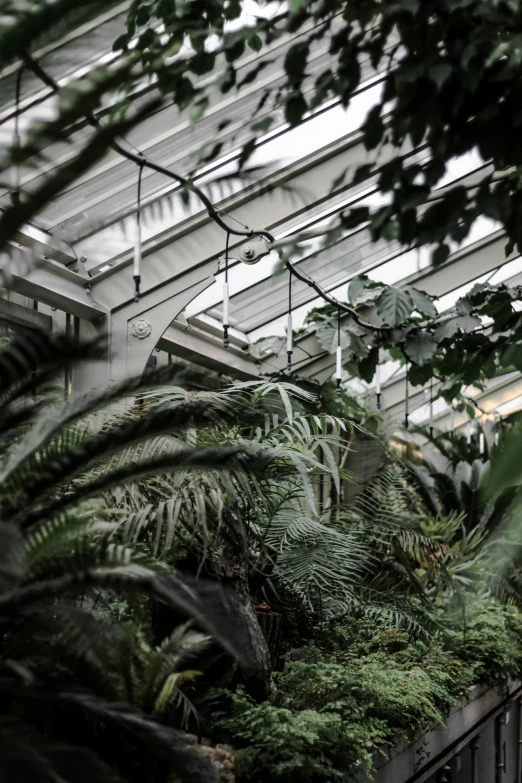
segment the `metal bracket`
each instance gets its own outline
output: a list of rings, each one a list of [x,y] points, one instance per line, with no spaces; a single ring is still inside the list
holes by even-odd
[[[250,265],[257,263],[260,259],[270,253],[270,248],[269,243],[265,239],[257,237],[252,237],[229,252],[229,258]]]

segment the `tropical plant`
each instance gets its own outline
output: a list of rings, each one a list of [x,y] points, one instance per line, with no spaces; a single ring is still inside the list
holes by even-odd
[[[510,507],[514,496],[514,491],[509,489],[499,493],[492,499],[487,495],[486,488],[491,467],[490,455],[495,449],[493,438],[481,430],[481,438],[468,439],[465,435],[457,433],[437,433],[427,440],[420,460],[408,462],[408,478],[421,497],[426,508],[431,515],[443,517],[452,514],[462,515],[467,531],[476,530],[487,535],[492,535],[497,531]],[[417,428],[418,432],[426,438],[429,434],[421,428]],[[484,452],[480,453],[479,440],[484,443]]]
[[[518,105],[512,76],[517,73],[517,30],[519,3],[495,3],[493,12],[485,0],[466,0],[455,5],[446,0],[423,3],[360,0],[347,10],[343,2],[290,3],[285,9],[269,2],[268,8],[246,20],[242,3],[190,1],[181,8],[160,1],[131,3],[126,27],[114,43],[114,57],[60,87],[38,61],[37,46],[68,24],[103,9],[101,5],[35,2],[28,7],[13,0],[6,0],[2,10],[9,23],[2,35],[0,68],[14,67],[21,52],[23,66],[60,97],[56,116],[29,129],[20,142],[19,136],[0,164],[0,170],[10,182],[21,164],[42,167],[40,185],[29,193],[6,186],[14,201],[0,216],[0,250],[7,250],[18,229],[111,148],[137,165],[160,171],[176,183],[172,197],[187,203],[192,192],[213,218],[227,229],[206,192],[194,182],[202,167],[222,156],[226,143],[218,138],[228,121],[217,128],[218,140],[196,153],[194,168],[189,174],[166,170],[150,159],[133,153],[117,139],[169,101],[198,123],[212,103],[211,91],[246,90],[271,60],[265,57],[237,81],[238,64],[248,47],[257,53],[284,35],[299,33],[283,60],[284,74],[273,92],[264,90],[236,140],[238,168],[231,176],[241,177],[258,141],[281,119],[273,109],[282,107],[289,126],[298,125],[333,96],[346,107],[368,73],[359,64],[369,59],[386,86],[363,123],[362,140],[369,152],[385,144],[390,154],[384,165],[379,154],[353,171],[340,172],[335,188],[375,181],[377,189],[392,199],[383,206],[346,208],[325,228],[321,247],[330,245],[358,225],[369,227],[372,240],[398,240],[405,247],[439,244],[433,259],[439,264],[466,235],[479,215],[501,221],[508,235],[510,249],[519,242],[517,144],[506,132],[505,106]],[[518,367],[522,328],[516,308],[522,294],[519,286],[480,284],[457,302],[454,312],[438,315],[431,296],[410,286],[388,286],[362,277],[352,281],[347,302],[332,303],[321,310],[322,335],[331,350],[338,307],[347,315],[341,334],[348,350],[347,367],[365,381],[374,378],[380,348],[410,363],[409,383],[422,386],[432,379],[446,383],[435,393],[472,411],[461,390]],[[478,149],[487,164],[468,187],[461,179],[435,193],[452,159]],[[71,135],[85,119],[95,128],[74,155],[50,170],[43,159],[49,145]],[[322,77],[309,85],[305,66],[318,41],[328,42],[332,62]],[[301,251],[299,234],[278,243],[287,262]],[[404,144],[427,148],[425,161],[404,153]],[[365,318],[367,308],[378,311],[379,321]],[[482,103],[481,91],[496,98]],[[113,110],[104,112],[104,103],[110,99]],[[140,86],[148,83],[145,102]],[[469,41],[461,52],[460,39]],[[490,140],[502,138],[500,147]]]
[[[284,783],[304,780],[325,783],[356,779],[363,773],[370,778],[381,756],[387,757],[391,747],[400,743],[410,742],[426,733],[435,724],[442,723],[451,707],[458,704],[474,682],[499,683],[518,672],[521,664],[522,623],[518,611],[489,600],[473,606],[467,616],[467,625],[463,627],[461,614],[452,617],[452,625],[426,642],[381,620],[350,618],[349,622],[328,626],[328,632],[314,644],[295,649],[287,657],[285,670],[277,675],[277,697],[273,703],[255,704],[241,691],[232,694],[220,691],[209,705],[213,712],[217,736],[235,742],[239,777],[246,783],[257,783],[269,779]]]
[[[120,780],[118,770],[127,775],[124,753],[111,764],[90,751],[78,734],[69,731],[74,715],[107,727],[141,755],[140,780],[143,774],[143,747],[181,773],[212,775],[184,736],[158,722],[150,713],[159,713],[185,671],[183,660],[208,643],[194,631],[176,631],[154,651],[136,636],[94,621],[93,613],[77,599],[83,594],[89,600],[112,595],[145,596],[170,606],[233,654],[240,646],[226,600],[214,584],[180,575],[142,550],[112,540],[111,514],[103,501],[103,493],[154,472],[232,471],[238,476],[261,471],[279,456],[268,448],[248,448],[245,443],[223,446],[176,442],[176,448],[154,450],[155,440],[163,432],[180,433],[192,427],[230,421],[236,413],[225,405],[193,400],[181,406],[150,407],[135,421],[107,411],[107,406],[167,380],[168,371],[143,379],[131,379],[96,394],[79,396],[64,403],[52,390],[52,382],[67,363],[94,359],[98,352],[94,346],[70,347],[65,340],[36,333],[17,338],[0,349],[0,435],[1,450],[0,471],[1,548],[0,571],[0,689],[2,696],[0,712],[1,762],[9,776],[43,774],[55,781],[66,779],[73,764],[79,768],[75,779]],[[66,740],[46,716],[62,712]],[[87,681],[65,665],[73,660],[93,677]],[[43,719],[38,707],[47,704]],[[37,648],[27,642],[34,634]]]
[[[502,601],[522,605],[520,573],[520,550],[513,522],[513,511],[518,493],[516,487],[500,487],[493,494],[490,490],[491,467],[503,446],[496,446],[491,432],[483,431],[479,428],[480,437],[471,438],[457,433],[430,433],[422,428],[414,429],[424,440],[421,459],[409,460],[404,477],[417,496],[424,515],[419,521],[420,530],[441,544],[436,557],[425,558],[419,565],[416,574],[425,591],[436,604],[447,606],[457,594],[461,602],[470,600],[473,591],[485,598],[491,593]],[[502,565],[499,569],[499,553],[502,552]]]
[[[353,508],[327,504],[322,508],[314,496],[314,484],[325,477],[338,490],[342,481],[353,480],[353,476],[337,466],[337,454],[347,449],[353,432],[371,433],[352,422],[301,410],[314,402],[312,396],[288,384],[252,383],[236,385],[219,393],[193,393],[192,398],[234,400],[234,407],[242,406],[243,417],[228,428],[204,428],[188,433],[197,444],[212,442],[269,446],[281,456],[245,488],[230,474],[226,475],[236,488],[237,505],[231,506],[220,474],[194,479],[189,475],[164,476],[132,485],[127,493],[112,500],[123,512],[116,535],[122,542],[143,544],[169,563],[192,562],[189,568],[205,570],[234,589],[242,606],[243,617],[249,617],[250,638],[254,640],[251,662],[264,677],[264,687],[255,689],[256,695],[268,695],[270,666],[251,602],[296,618],[304,614],[313,626],[350,613],[392,617],[394,621],[419,628],[420,608],[413,605],[405,590],[393,590],[405,579],[403,574],[386,584],[375,576],[383,564],[388,566],[390,545],[405,559],[441,546],[418,530],[419,511],[415,522],[409,517],[415,497],[410,490],[408,503],[403,503],[408,492],[404,479],[392,469]],[[156,391],[148,404],[161,405],[163,398],[181,404],[188,396],[182,390]],[[258,419],[262,412],[265,424],[251,426],[249,419]],[[297,457],[301,471],[287,469]],[[392,488],[397,494],[395,506],[389,504]]]

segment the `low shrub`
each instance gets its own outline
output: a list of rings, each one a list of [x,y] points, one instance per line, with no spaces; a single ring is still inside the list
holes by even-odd
[[[241,690],[216,694],[218,701],[211,718],[216,732],[237,747],[238,778],[245,783],[263,783],[268,780],[286,783],[332,783],[358,771],[371,776],[376,751],[411,739],[444,719],[451,707],[459,704],[473,683],[482,682],[492,684],[518,674],[522,668],[522,619],[517,610],[491,601],[469,610],[466,622],[454,623],[425,642],[415,639],[405,632],[374,621],[357,620],[329,629],[323,641],[292,651],[287,657],[285,668],[277,677],[277,695],[272,703],[256,704]]]

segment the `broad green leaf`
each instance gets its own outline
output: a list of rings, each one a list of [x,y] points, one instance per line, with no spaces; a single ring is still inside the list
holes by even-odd
[[[356,358],[360,360],[366,358],[369,352],[370,348],[361,337],[354,334],[350,333],[349,337],[352,350]]]
[[[522,443],[520,432],[515,430],[509,434],[500,453],[493,459],[490,477],[488,484],[490,496],[492,497],[499,493],[507,487],[520,485],[522,481],[522,461],[520,458]],[[520,507],[518,512],[520,515]]]
[[[384,131],[384,125],[381,116],[381,106],[378,104],[372,108],[368,114],[363,126],[364,138],[364,146],[369,150],[376,148],[382,139]]]
[[[404,350],[407,356],[417,365],[422,366],[433,356],[437,348],[437,344],[431,335],[427,331],[420,330],[412,336],[406,341]]]
[[[420,385],[425,386],[430,380],[432,376],[432,369],[429,365],[421,366],[413,364],[409,367],[408,377],[409,383],[413,386],[418,386]]]
[[[360,377],[368,383],[371,383],[375,375],[377,365],[379,357],[379,350],[375,347],[370,350],[370,351],[367,357],[366,357],[358,363],[358,369]]]
[[[429,318],[435,318],[437,314],[437,311],[432,298],[426,293],[412,287],[406,289],[411,296],[416,310],[423,315],[427,316]]]
[[[449,246],[445,243],[440,243],[432,254],[432,263],[434,266],[438,266],[442,264],[446,261],[450,254],[450,250]]]
[[[382,284],[371,280],[364,275],[360,275],[352,279],[348,287],[348,300],[354,306],[374,301],[380,296],[384,287]]]
[[[248,45],[253,51],[258,52],[261,50],[263,44],[261,37],[257,34],[253,34],[248,40]]]
[[[468,333],[473,331],[482,324],[477,316],[464,315],[449,319],[442,323],[435,331],[433,336],[436,342],[452,337],[459,332]]]
[[[481,326],[481,321],[478,316],[464,315],[456,319],[458,330],[464,333],[468,333],[474,331],[477,327]]]
[[[502,42],[495,48],[486,61],[485,66],[487,69],[492,65],[498,60],[506,54],[510,47],[510,43],[506,41]]]
[[[411,316],[413,309],[413,301],[409,292],[393,286],[391,286],[384,289],[384,290],[377,300],[376,305],[378,314],[387,325],[396,326],[400,324]]]
[[[358,298],[362,291],[364,290],[366,282],[366,278],[363,276],[357,276],[351,280],[348,286],[348,299],[350,303],[354,305],[358,302]]]
[[[272,354],[278,356],[286,345],[286,337],[281,337],[275,336],[273,337],[264,338],[258,342],[254,343],[249,346],[249,352],[256,360],[261,360]]]
[[[522,366],[522,349],[519,343],[511,343],[502,353],[499,359],[500,364],[504,367],[513,367],[519,371]]]
[[[457,301],[455,308],[459,315],[470,315],[473,308],[472,302],[466,297],[463,297]]]
[[[290,10],[291,14],[296,14],[303,10],[309,4],[310,0],[290,0],[289,7],[290,5]]]
[[[335,352],[338,344],[338,334],[337,325],[332,323],[328,323],[317,328],[316,336],[322,348],[331,354]],[[350,345],[350,337],[342,327],[341,329],[341,348],[348,348]]]
[[[301,122],[303,116],[308,110],[308,106],[303,96],[299,91],[288,99],[285,106],[285,117],[287,122],[292,126],[297,125]]]

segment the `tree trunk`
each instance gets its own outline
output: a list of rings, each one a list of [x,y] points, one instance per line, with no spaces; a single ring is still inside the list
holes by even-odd
[[[269,699],[273,691],[271,658],[267,643],[257,617],[249,587],[248,566],[245,556],[226,549],[218,559],[217,568],[219,579],[226,591],[225,599],[229,612],[237,624],[241,642],[241,648],[238,652],[240,669],[248,693],[257,700]]]

